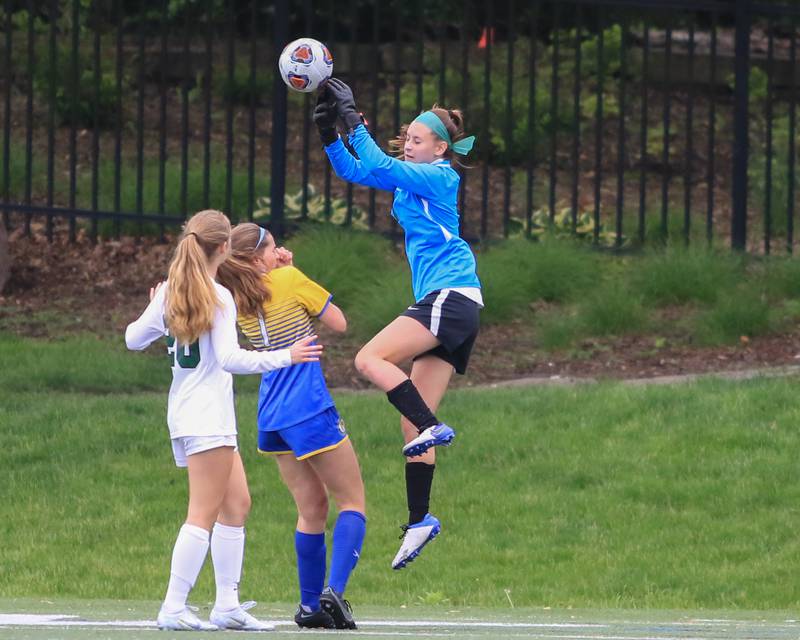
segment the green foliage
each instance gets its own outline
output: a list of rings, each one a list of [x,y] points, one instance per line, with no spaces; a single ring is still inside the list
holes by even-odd
[[[11,20],[13,30],[20,32],[27,32],[30,25],[30,13],[26,10],[12,11]],[[35,34],[44,34],[48,29],[48,25],[39,15],[34,15],[33,20],[33,30]]]
[[[52,105],[59,125],[73,124],[77,127],[94,127],[95,121],[100,128],[111,128],[122,115],[117,107],[116,72],[109,68],[103,68],[103,58],[97,62],[101,65],[99,83],[95,79],[95,58],[82,49],[77,50],[77,65],[73,63],[72,45],[63,40],[57,43],[56,57],[53,65],[49,55],[49,45],[40,44],[40,52],[33,75],[34,88],[42,104],[49,105],[52,97]],[[123,93],[127,81],[123,78]],[[105,65],[109,65],[110,61],[106,60]]]
[[[720,344],[738,342],[743,336],[749,338],[767,333],[773,328],[774,322],[771,310],[771,306],[765,297],[748,288],[738,290],[734,295],[721,299],[716,306],[696,319],[695,328],[696,334],[700,342],[707,344]]]
[[[647,314],[639,298],[623,287],[607,282],[606,285],[597,289],[586,297],[579,305],[579,312],[584,329],[589,335],[596,336],[619,335],[637,333],[646,327],[647,321]]]
[[[551,221],[548,208],[541,208],[534,211],[531,217],[531,234],[535,237],[541,237],[552,236],[563,239],[574,238],[580,241],[594,242],[596,234],[599,245],[609,247],[623,246],[627,241],[623,235],[618,245],[615,231],[606,230],[602,224],[597,228],[593,211],[577,212],[574,229],[573,227],[572,212],[572,207],[565,207],[558,211]],[[524,232],[524,225],[520,222],[518,233]]]
[[[757,103],[762,103],[767,97],[768,93],[769,77],[765,71],[757,66],[751,66],[748,79],[748,88],[750,103],[753,105]],[[735,89],[735,75],[731,72],[726,79],[728,87],[732,93]]]
[[[516,72],[509,77],[506,68],[508,51],[506,43],[498,42],[492,52],[491,90],[488,111],[483,96],[485,77],[485,63],[482,59],[471,62],[465,79],[459,60],[455,57],[446,71],[446,86],[447,106],[455,106],[463,94],[465,81],[471,96],[467,129],[478,136],[476,151],[498,163],[522,164],[528,161],[533,153],[540,154],[546,150],[552,135],[571,135],[575,128],[571,90],[563,93],[556,106],[554,113],[551,101],[551,73],[554,48],[552,39],[544,45],[536,40],[537,60],[535,92],[531,101],[530,76],[526,73]],[[618,113],[614,76],[619,72],[622,32],[619,24],[605,28],[602,68],[598,56],[598,35],[584,31],[581,43],[581,120],[595,126],[598,67],[604,73],[603,109],[604,117],[612,117]],[[574,43],[576,36],[575,30],[559,31],[560,46],[558,76],[562,89],[574,83],[575,59]],[[401,113],[415,115],[418,109],[416,83],[405,83],[400,92]],[[422,109],[428,108],[437,100],[439,92],[439,77],[424,76],[422,88]],[[531,41],[521,37],[514,43],[514,56],[525,68],[530,57]],[[489,139],[483,139],[482,123],[488,114]],[[511,82],[511,123],[508,122],[508,86]],[[532,100],[536,121],[528,123]],[[432,50],[426,55],[435,58],[436,52]],[[384,111],[392,104],[384,100]],[[507,124],[511,124],[511,136],[507,131]]]
[[[620,25],[614,24],[603,30],[603,49],[602,66],[600,58],[600,36],[596,34],[584,34],[581,44],[582,68],[596,77],[601,71],[605,79],[609,79],[621,72],[622,30]],[[575,36],[575,30],[570,30],[568,34],[568,42],[574,42]],[[628,71],[631,72],[630,61]],[[571,66],[574,70],[574,61]]]
[[[478,271],[483,285],[486,307],[482,313],[482,321],[488,323],[503,323],[512,318],[529,317],[532,303],[539,301],[552,302],[568,302],[592,286],[596,264],[595,257],[568,240],[547,239],[538,243],[523,239],[513,239],[489,248],[478,256]]]
[[[742,265],[740,257],[694,248],[673,247],[662,251],[651,250],[642,258],[636,260],[636,268],[631,270],[630,283],[633,291],[642,297],[646,303],[658,306],[679,305],[691,302],[712,303],[729,293],[742,274]]]
[[[352,231],[330,224],[304,226],[299,234],[286,241],[295,256],[294,262],[297,267],[334,294],[336,303],[342,308],[349,320],[348,332],[365,339],[371,336],[392,320],[413,301],[409,283],[410,279],[407,267],[389,241],[380,236],[365,232]]]
[[[84,69],[80,73],[77,83],[58,86],[56,93],[56,112],[62,124],[68,124],[73,123],[77,126],[92,127],[96,125],[101,128],[109,128],[113,126],[120,114],[117,108],[117,102],[116,79],[111,73],[101,73],[100,82],[96,84],[93,71]]]
[[[205,12],[209,12],[212,15],[220,15],[224,9],[225,3],[223,0],[213,0],[202,2],[198,2],[198,0],[168,0],[168,16],[170,20],[176,20],[185,16],[187,13],[196,17],[201,15]]]
[[[343,225],[347,219],[347,200],[340,198],[331,198],[327,208],[324,194],[318,193],[313,185],[309,183],[307,187],[306,216],[303,215],[303,192],[302,188],[293,194],[285,193],[284,204],[284,218],[291,221],[328,222],[332,224]],[[350,224],[354,229],[363,230],[368,230],[367,214],[364,210],[353,204],[351,208],[351,215]],[[264,196],[257,199],[254,217],[263,218],[263,222],[269,223],[271,212],[271,201],[269,196]]]
[[[557,240],[546,234],[540,243],[514,239],[489,248],[477,256],[486,304],[481,318],[486,324],[505,323],[515,319],[532,319],[536,327],[537,345],[545,349],[564,349],[584,338],[632,334],[661,326],[672,334],[676,333],[688,341],[695,340],[711,344],[736,343],[742,335],[753,337],[772,331],[796,320],[798,310],[784,301],[800,296],[800,263],[793,259],[770,258],[762,264],[748,266],[744,257],[697,248],[672,246],[640,256],[622,258],[590,252],[574,241]],[[659,308],[683,307],[684,322],[661,318]]]
[[[537,333],[537,345],[543,349],[549,351],[563,350],[572,345],[585,331],[582,325],[582,319],[575,311],[573,306],[563,308],[556,308],[545,312],[538,316],[536,321]]]
[[[222,76],[215,75],[216,92],[222,96],[223,100],[237,105],[249,106],[252,102],[256,105],[267,105],[271,97],[272,85],[272,77],[262,72],[257,72],[252,79],[249,66],[237,65],[231,77],[227,73]],[[199,81],[196,86],[202,86]]]
[[[446,94],[448,98],[445,106],[452,108],[458,105],[464,89],[464,82],[468,83],[470,96],[469,113],[465,124],[467,132],[477,135],[476,152],[484,156],[491,156],[494,161],[518,163],[527,161],[535,151],[543,152],[551,134],[560,131],[570,131],[573,125],[571,108],[563,101],[558,105],[555,117],[551,111],[549,86],[545,82],[537,81],[534,97],[536,120],[529,127],[530,96],[529,77],[518,73],[509,78],[504,69],[505,49],[506,45],[497,43],[493,51],[493,63],[496,67],[491,76],[491,92],[488,110],[489,126],[488,140],[482,129],[487,108],[482,97],[486,67],[482,61],[474,61],[469,66],[466,79],[463,75],[460,64],[455,60],[446,73]],[[400,90],[400,111],[413,117],[418,113],[416,83],[405,83]],[[421,109],[429,108],[438,100],[439,78],[426,75],[423,80]],[[510,143],[506,138],[508,82],[512,82],[512,133]],[[515,54],[524,61],[529,56],[530,42],[519,40],[515,46]],[[389,121],[388,112],[391,102],[384,100],[384,111],[388,111],[383,121]]]
[[[649,207],[645,212],[645,235],[643,243],[639,243],[637,237],[637,244],[659,248],[665,248],[674,247],[679,249],[686,248],[685,210],[668,202],[666,229],[662,227],[661,195],[653,193],[649,197]],[[695,209],[692,213],[688,233],[690,248],[702,251],[708,246],[708,241],[705,216],[705,209],[699,210]]]
[[[117,107],[116,77],[113,57],[101,54],[100,59],[96,61],[91,44],[93,33],[88,26],[93,7],[93,0],[78,0],[78,22],[73,24],[73,4],[56,3],[55,23],[51,24],[48,10],[46,22],[38,16],[34,16],[34,31],[42,35],[50,33],[53,28],[56,34],[55,50],[51,49],[50,38],[41,37],[36,39],[33,74],[30,80],[41,104],[48,105],[53,109],[59,126],[73,124],[77,127],[92,127],[96,124],[101,128],[110,128],[122,115]],[[26,11],[18,11],[12,17],[15,27],[22,31],[27,30],[29,17]],[[79,40],[77,50],[73,51],[73,35]],[[128,81],[123,77],[123,93]],[[98,70],[99,80],[94,79]],[[92,25],[99,29],[101,25]]]
[[[763,283],[765,293],[773,299],[782,299],[786,298],[800,300],[800,262],[797,258],[772,256],[765,260],[760,269],[754,271],[752,277]]]
[[[414,302],[410,279],[410,274],[406,265],[398,261],[390,264],[380,277],[374,275],[369,278],[371,284],[363,288],[354,298],[354,302],[349,308],[349,316],[352,320],[350,327],[351,332],[364,342],[376,334],[403,312]]]

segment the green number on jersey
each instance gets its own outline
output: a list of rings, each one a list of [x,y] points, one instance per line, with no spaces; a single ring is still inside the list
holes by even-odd
[[[179,366],[184,369],[193,369],[197,367],[201,358],[199,344],[199,340],[189,345],[188,349],[184,346],[176,349],[176,341],[173,336],[167,335],[166,338],[168,355],[170,359],[170,366]]]

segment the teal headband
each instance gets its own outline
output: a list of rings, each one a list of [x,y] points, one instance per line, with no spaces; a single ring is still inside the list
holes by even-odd
[[[456,153],[462,155],[467,155],[471,150],[475,141],[475,136],[469,136],[454,143],[452,141],[450,135],[441,119],[432,111],[425,111],[416,118],[413,122],[418,122],[428,127],[439,137],[447,143],[448,148],[450,148]]]

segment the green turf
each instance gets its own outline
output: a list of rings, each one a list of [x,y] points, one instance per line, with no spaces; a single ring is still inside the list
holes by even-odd
[[[408,571],[392,572],[388,565],[396,550],[405,502],[397,418],[381,394],[344,394],[337,397],[363,465],[368,498],[368,538],[348,594],[358,604],[449,607],[480,606],[625,607],[782,609],[800,605],[800,544],[795,533],[798,498],[796,452],[799,446],[796,380],[783,379],[742,382],[709,381],[688,385],[643,388],[614,384],[553,388],[453,391],[439,413],[460,430],[456,444],[439,457],[432,508],[444,523],[443,533]],[[158,384],[132,363],[156,356],[117,353],[107,360],[86,360],[79,368],[70,363],[83,357],[63,344],[21,343],[16,350],[3,341],[3,361],[14,363],[0,372],[0,466],[4,476],[0,488],[0,597],[158,599],[164,590],[171,547],[186,508],[185,474],[173,467],[165,423],[166,385],[160,391],[137,391]],[[254,380],[242,388],[238,401],[242,450],[254,498],[242,595],[274,603],[296,600],[292,537],[294,508],[271,463],[254,454]],[[196,600],[207,601],[214,592],[209,568],[205,568],[196,590]],[[49,373],[37,367],[41,358],[50,358]]]
[[[524,608],[489,609],[477,607],[401,606],[390,607],[363,606],[358,608],[359,635],[378,639],[454,637],[476,640],[491,638],[509,638],[591,640],[676,640],[686,638],[709,640],[741,640],[759,638],[786,640],[796,637],[800,626],[791,611],[675,610],[607,610]],[[139,640],[153,637],[153,618],[159,603],[155,601],[0,599],[0,639],[28,640],[102,638],[121,640]],[[256,613],[278,627],[273,636],[297,635],[298,631],[291,621],[292,604],[287,603],[259,604]],[[330,637],[331,631],[303,630],[302,636]],[[39,616],[35,625],[31,619],[11,621],[7,614]],[[183,638],[185,633],[158,633],[159,638]],[[200,605],[198,615],[207,617],[209,605]],[[204,634],[198,637],[220,637]]]

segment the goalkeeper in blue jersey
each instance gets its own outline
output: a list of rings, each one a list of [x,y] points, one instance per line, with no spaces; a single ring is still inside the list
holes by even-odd
[[[471,150],[475,137],[464,137],[462,113],[435,106],[401,129],[400,135],[391,144],[399,157],[387,156],[372,140],[356,107],[352,90],[342,80],[331,78],[320,93],[313,117],[336,175],[347,181],[394,193],[392,214],[405,231],[405,249],[411,272],[415,303],[367,343],[356,356],[355,364],[359,372],[381,388],[403,417],[401,424],[405,441],[406,479],[409,519],[404,528],[403,542],[391,565],[395,569],[405,568],[442,529],[438,519],[428,512],[435,464],[434,446],[449,446],[456,432],[434,416],[454,371],[464,375],[479,327],[479,312],[483,302],[474,256],[468,244],[459,236],[458,196],[460,177],[450,163]],[[343,124],[356,158],[345,146],[336,131],[337,117]],[[410,379],[397,365],[412,358],[413,362]]]

